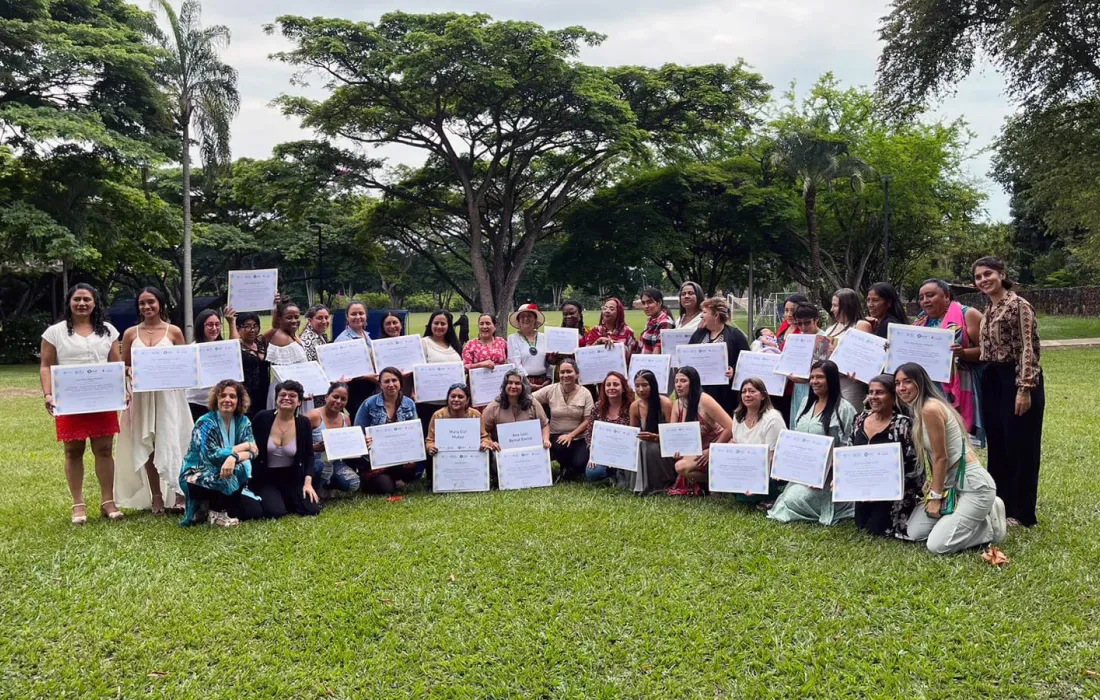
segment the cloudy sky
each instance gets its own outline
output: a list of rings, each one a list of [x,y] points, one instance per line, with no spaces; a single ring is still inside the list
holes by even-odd
[[[279,37],[265,35],[261,27],[282,13],[375,20],[384,12],[399,8],[408,12],[485,12],[497,18],[531,20],[552,28],[578,24],[608,36],[604,45],[584,51],[582,61],[601,65],[733,62],[741,56],[772,85],[783,90],[793,79],[803,89],[830,69],[845,85],[873,85],[879,48],[876,32],[879,18],[888,12],[888,0],[846,0],[838,3],[815,0],[528,0],[404,0],[400,4],[357,2],[350,0],[204,0],[204,24],[223,23],[231,29],[234,39],[224,58],[239,70],[242,107],[233,132],[234,157],[264,158],[277,143],[310,136],[269,106],[270,100],[283,92],[298,91],[288,83],[292,70],[267,59],[269,54],[287,47]],[[1003,92],[1003,82],[994,70],[986,68],[958,86],[957,94],[936,107],[936,114],[948,118],[964,117],[975,134],[968,172],[989,196],[987,207],[989,219],[1008,220],[1008,197],[988,177],[990,147],[1010,109]]]

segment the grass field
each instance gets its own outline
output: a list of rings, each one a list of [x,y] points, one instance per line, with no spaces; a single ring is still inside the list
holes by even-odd
[[[70,527],[60,451],[38,397],[36,368],[0,368],[5,450],[0,458],[0,697],[341,698],[382,697],[933,698],[1100,698],[1100,494],[1095,467],[1100,461],[1100,411],[1091,388],[1100,370],[1100,351],[1064,350],[1045,354],[1048,393],[1039,528],[1012,531],[1002,548],[1012,562],[1002,570],[990,567],[975,553],[935,558],[922,547],[864,537],[849,522],[833,527],[780,525],[726,501],[635,497],[605,487],[571,485],[533,491],[444,496],[414,492],[400,502],[368,497],[335,502],[318,518],[249,523],[231,531],[179,527],[171,519],[136,513],[113,525],[95,516],[80,530]],[[89,513],[95,513],[94,482],[88,477]]]

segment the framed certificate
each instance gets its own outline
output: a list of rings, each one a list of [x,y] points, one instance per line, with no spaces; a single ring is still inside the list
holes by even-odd
[[[255,311],[271,311],[275,304],[275,298],[278,287],[278,269],[262,269],[260,270],[231,270],[228,274],[228,292],[227,305],[236,312]]]
[[[659,428],[659,438],[662,457],[674,457],[678,452],[681,457],[699,455],[703,453],[700,422],[696,421],[691,422],[671,423],[660,423]]]
[[[803,484],[819,489],[824,487],[829,460],[833,445],[833,437],[816,435],[788,430],[784,430],[780,433],[773,457],[771,475],[773,479]]]
[[[511,364],[503,364],[490,369],[483,368],[470,370],[469,372],[472,401],[472,406],[486,406],[495,398],[500,396],[503,379],[506,373],[515,367]]]
[[[282,365],[271,365],[278,381],[294,380],[302,384],[306,396],[323,396],[327,394],[330,382],[318,362],[314,361]]]
[[[691,338],[695,331],[688,329],[662,329],[660,332],[662,354],[668,355],[674,358],[677,356],[677,351],[678,347],[689,344]]]
[[[481,420],[476,418],[465,418],[461,419],[435,419],[435,445],[439,452],[475,452],[480,449],[481,441]]]
[[[222,380],[231,380],[242,382],[244,378],[241,346],[237,339],[223,341],[214,341],[195,344],[199,352],[200,387],[212,387]]]
[[[602,383],[609,373],[614,371],[626,376],[627,370],[624,345],[616,342],[610,349],[602,345],[589,347],[577,348],[575,355],[580,371],[580,383],[586,385]]]
[[[498,436],[498,442],[503,449],[535,447],[542,449],[544,445],[541,421],[537,419],[533,420],[527,420],[510,423],[497,423],[496,428]]]
[[[449,387],[456,383],[465,383],[465,370],[462,361],[452,363],[442,363],[420,364],[414,365],[413,372],[416,402],[420,403],[446,400]]]
[[[426,460],[426,452],[422,425],[418,419],[374,426],[366,429],[372,440],[370,451],[370,469],[376,469],[403,464],[420,462]]]
[[[370,352],[364,339],[353,340],[317,345],[316,349],[318,360],[327,376],[335,381],[344,378],[349,380],[376,374]]]
[[[406,374],[412,372],[415,365],[426,363],[423,348],[420,337],[411,335],[372,340],[376,368],[380,371],[387,367],[393,367]]]
[[[845,333],[830,358],[836,364],[841,375],[845,376],[852,374],[860,381],[866,384],[881,373],[887,356],[886,340],[875,335],[858,330],[850,327]]]
[[[121,362],[106,363],[77,365],[54,365],[50,367],[55,416],[75,415],[126,410],[126,390],[125,365]]]
[[[710,456],[708,469],[709,487],[712,492],[751,494],[769,494],[769,470],[768,459],[769,447],[765,444],[713,444],[710,449]]]
[[[503,450],[497,453],[497,463],[500,490],[512,490],[552,486],[552,476],[549,450],[540,447],[531,447]]]
[[[670,390],[670,372],[672,356],[664,354],[646,354],[636,353],[631,357],[628,377],[631,385],[635,389],[635,378],[640,371],[647,370],[652,371],[658,382],[657,390],[664,395]]]
[[[578,349],[580,337],[579,332],[574,328],[552,327],[544,327],[541,332],[545,334],[547,344],[546,348],[546,352],[550,353],[567,354],[572,354]]]
[[[726,384],[729,380],[725,374],[728,368],[727,345],[723,342],[679,346],[677,350],[677,367],[692,367],[699,373],[701,384],[705,386]]]
[[[791,376],[808,380],[814,359],[816,349],[819,342],[829,342],[824,336],[805,334],[792,334],[787,337],[779,362],[774,371],[785,376]]]
[[[132,389],[135,393],[198,387],[200,381],[198,344],[143,348],[133,347],[131,353]]]
[[[901,447],[899,443],[887,443],[852,447],[835,448],[833,452],[833,502],[866,501],[900,501],[903,494],[903,473]]]
[[[590,461],[596,464],[636,472],[638,468],[639,444],[638,435],[641,429],[633,427],[599,421],[593,423],[592,442],[590,449]]]
[[[363,428],[356,426],[342,428],[329,428],[321,432],[325,447],[326,459],[331,462],[337,460],[364,456],[368,453]]]
[[[951,347],[955,342],[954,330],[946,329],[935,329],[890,323],[888,330],[889,344],[885,372],[894,373],[900,365],[911,362],[918,364],[926,370],[932,380],[943,383],[950,382],[953,364],[953,354]]]
[[[731,386],[734,390],[739,392],[745,380],[751,378],[760,378],[764,383],[770,396],[780,396],[784,394],[788,381],[786,376],[779,374],[775,371],[781,356],[777,353],[753,352],[742,351],[738,356],[738,360]]]
[[[489,452],[465,451],[441,452],[434,457],[432,479],[433,493],[468,492],[485,492],[490,490]]]

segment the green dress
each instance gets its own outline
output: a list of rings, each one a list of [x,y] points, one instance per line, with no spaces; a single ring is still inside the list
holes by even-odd
[[[844,519],[854,518],[854,504],[850,502],[833,503],[831,486],[832,474],[829,469],[824,488],[817,489],[801,484],[789,483],[768,513],[768,518],[782,522],[794,522],[799,521],[818,522],[827,526]],[[834,438],[834,445],[842,444],[850,432],[857,411],[846,401],[840,398],[836,412],[830,422],[828,435]],[[814,416],[812,410],[803,413],[806,403],[797,408],[793,430],[816,435],[826,435],[819,416]],[[805,400],[816,402],[816,397],[811,395]]]

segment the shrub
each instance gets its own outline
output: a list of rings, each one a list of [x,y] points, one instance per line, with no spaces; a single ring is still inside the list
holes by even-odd
[[[50,316],[45,313],[31,313],[7,319],[0,326],[0,364],[18,364],[35,363],[39,361],[42,333],[50,324]]]
[[[405,306],[407,310],[415,312],[428,312],[436,310],[437,304],[434,295],[429,292],[419,292],[406,297]]]

